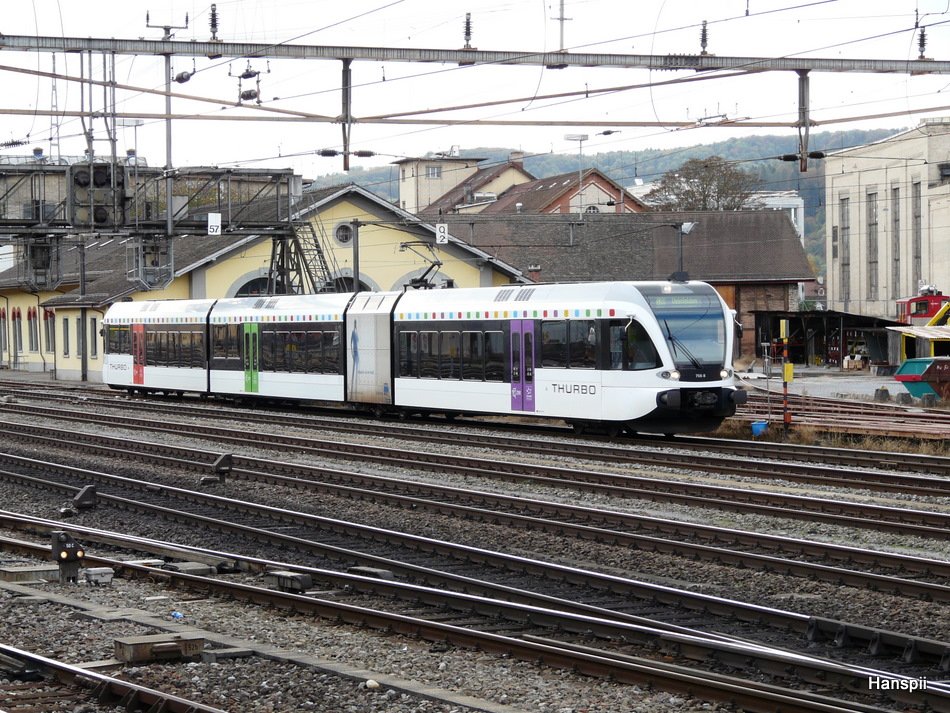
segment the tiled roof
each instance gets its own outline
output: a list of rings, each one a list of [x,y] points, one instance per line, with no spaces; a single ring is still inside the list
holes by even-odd
[[[485,208],[481,213],[488,214],[505,214],[517,212],[517,204],[522,203],[521,211],[525,213],[539,213],[563,194],[570,189],[576,190],[578,175],[577,171],[527,182],[513,186],[504,192],[495,203]]]
[[[534,177],[522,167],[506,162],[480,169],[470,177],[426,207],[418,214],[422,216],[431,216],[438,215],[440,211],[447,213],[468,202],[467,198],[473,195],[486,185],[508,170],[513,168],[522,172],[528,180]]]
[[[541,266],[540,280],[546,282],[597,280],[667,279],[678,268],[678,224],[695,221],[696,226],[683,240],[683,265],[691,278],[715,282],[796,282],[814,279],[802,245],[787,215],[779,211],[608,214],[585,214],[581,223],[576,214],[447,215],[442,219],[449,224],[452,235],[526,272],[534,266]]]

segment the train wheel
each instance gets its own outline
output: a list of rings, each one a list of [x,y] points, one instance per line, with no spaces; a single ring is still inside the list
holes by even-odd
[[[583,435],[587,430],[587,424],[583,422],[579,421],[571,421],[570,424],[572,426],[573,430],[576,435]]]

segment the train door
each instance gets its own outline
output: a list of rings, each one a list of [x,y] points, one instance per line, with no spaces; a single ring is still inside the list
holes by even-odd
[[[510,352],[511,364],[511,409],[516,411],[535,412],[534,355],[534,323],[530,320],[512,320],[511,325],[511,348]]]
[[[144,368],[146,361],[146,342],[144,324],[133,324],[131,328],[132,351],[133,361],[133,384],[144,384]]]
[[[259,325],[255,323],[246,323],[242,324],[243,342],[242,356],[245,380],[244,389],[245,393],[257,393],[259,389]]]

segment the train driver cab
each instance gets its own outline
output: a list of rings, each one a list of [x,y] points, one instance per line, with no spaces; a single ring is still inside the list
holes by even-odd
[[[609,324],[610,362],[610,370],[642,370],[658,368],[662,365],[654,344],[643,326],[631,316],[626,322],[619,320],[611,320]]]

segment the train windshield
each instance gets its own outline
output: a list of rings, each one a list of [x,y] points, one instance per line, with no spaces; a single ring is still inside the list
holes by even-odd
[[[723,365],[726,357],[726,331],[725,316],[718,295],[711,286],[703,284],[685,285],[671,284],[654,286],[641,286],[640,290],[651,308],[678,367],[689,367],[698,368]]]

